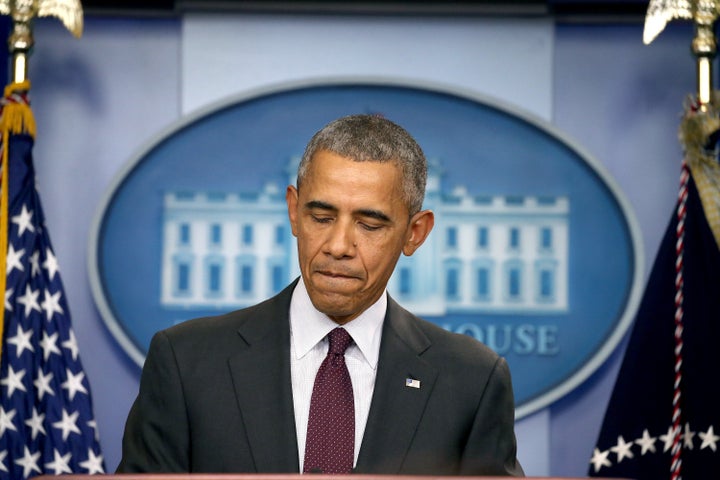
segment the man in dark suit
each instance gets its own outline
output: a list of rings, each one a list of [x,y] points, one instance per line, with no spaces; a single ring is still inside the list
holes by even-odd
[[[524,475],[516,457],[513,393],[507,363],[487,347],[469,337],[450,333],[407,312],[386,294],[386,286],[400,254],[412,255],[423,243],[435,223],[432,211],[422,209],[427,172],[426,160],[419,146],[404,129],[380,117],[357,115],[333,121],[311,138],[298,169],[297,188],[289,185],[286,196],[292,233],[297,239],[301,277],[276,296],[256,306],[217,317],[192,320],[160,332],[153,337],[142,375],[140,391],[128,417],[119,472],[350,473],[458,475]],[[339,368],[350,390],[340,413],[317,413],[316,398],[320,372]],[[337,354],[331,345],[336,331],[347,337],[350,347]],[[338,434],[333,427],[316,429],[317,422],[342,423],[346,438],[324,438]],[[343,467],[323,466],[345,455]]]

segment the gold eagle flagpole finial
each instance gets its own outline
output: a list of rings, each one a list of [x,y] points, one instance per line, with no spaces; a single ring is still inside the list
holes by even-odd
[[[12,81],[17,84],[27,80],[27,59],[31,52],[34,42],[32,31],[32,22],[35,17],[44,17],[53,16],[59,18],[65,26],[74,36],[79,38],[82,34],[83,26],[83,12],[80,0],[0,0],[0,14],[12,16],[13,26],[8,42],[12,62]]]
[[[692,42],[692,50],[697,60],[697,72],[698,78],[697,98],[700,110],[706,110],[708,105],[712,103],[712,63],[716,53],[716,41],[713,28],[715,22],[720,14],[720,0],[650,0],[644,26],[643,39],[645,44],[651,43],[662,31],[667,23],[675,19],[682,19],[693,20],[695,24],[695,36]]]

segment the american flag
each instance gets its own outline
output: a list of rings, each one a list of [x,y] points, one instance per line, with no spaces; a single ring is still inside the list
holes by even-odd
[[[25,124],[33,122],[25,91],[29,88],[28,83],[18,92],[5,95],[0,123],[3,127],[2,150],[7,149],[7,161],[3,169],[3,176],[9,173],[2,185],[7,193],[3,198],[7,205],[0,213],[0,228],[6,229],[7,253],[5,260],[6,279],[0,372],[0,478],[19,479],[44,474],[85,473],[104,473],[104,462],[99,445],[97,426],[93,416],[89,385],[78,355],[78,346],[71,325],[69,312],[56,260],[45,225],[43,212],[37,191],[32,156],[34,127],[23,133],[8,132],[6,117],[11,109],[24,109]],[[3,239],[0,230],[0,246]]]

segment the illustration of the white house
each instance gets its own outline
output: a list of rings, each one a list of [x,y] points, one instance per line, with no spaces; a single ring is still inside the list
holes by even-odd
[[[421,316],[440,316],[450,313],[472,313],[511,312],[539,314],[565,312],[568,308],[568,228],[569,202],[566,197],[510,196],[473,196],[462,185],[449,192],[442,192],[440,167],[437,162],[431,162],[424,208],[432,209],[436,215],[436,226],[424,245],[411,257],[402,256],[388,286],[389,293],[408,309]],[[277,293],[299,274],[296,249],[287,218],[284,187],[269,183],[257,192],[174,191],[165,193],[162,241],[161,305],[166,308],[237,308],[257,303]]]

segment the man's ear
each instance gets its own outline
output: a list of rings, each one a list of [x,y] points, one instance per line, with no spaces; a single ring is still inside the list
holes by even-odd
[[[423,243],[434,226],[434,213],[430,210],[424,210],[414,214],[410,221],[410,230],[409,235],[403,247],[403,254],[410,257]]]
[[[286,190],[286,199],[288,214],[289,219],[293,236],[297,237],[298,229],[297,225],[298,215],[298,191],[296,187],[292,185],[289,185]]]

